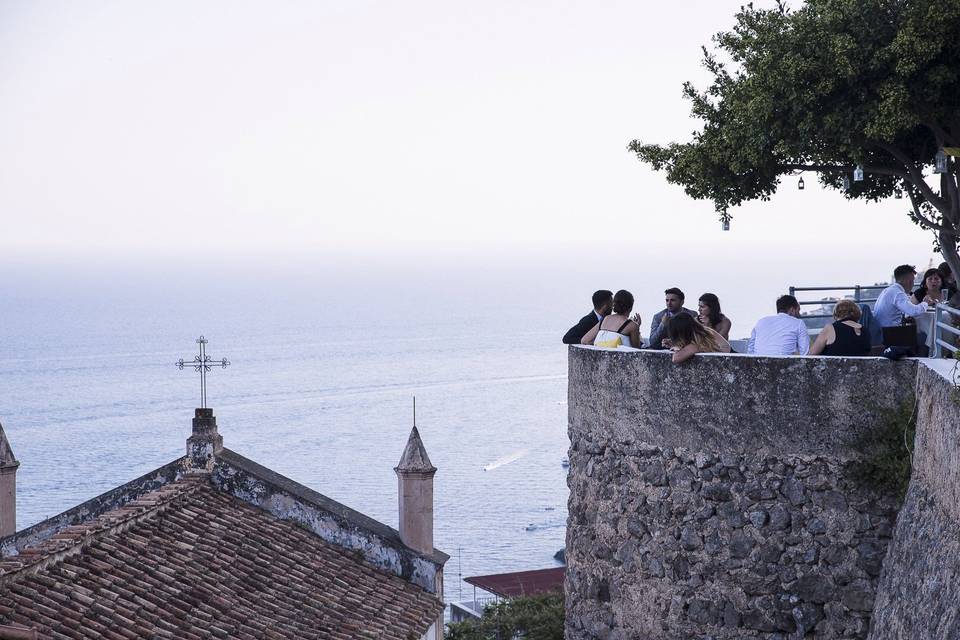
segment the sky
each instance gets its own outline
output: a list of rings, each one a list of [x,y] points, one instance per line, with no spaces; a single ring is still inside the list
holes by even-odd
[[[731,231],[723,232],[710,202],[693,200],[626,151],[629,142],[686,140],[697,127],[680,92],[685,79],[705,85],[700,49],[716,32],[730,27],[741,0],[630,1],[417,2],[44,2],[0,0],[0,261],[9,275],[90,267],[144,269],[212,263],[295,271],[307,265],[337,265],[376,273],[403,269],[535,271],[569,284],[579,304],[595,288],[642,276],[651,293],[681,280],[699,288],[703,273],[730,287],[777,283],[875,282],[901,262],[927,263],[931,238],[908,221],[903,200],[875,204],[851,203],[807,177],[804,192],[788,177],[775,198],[735,209]]]

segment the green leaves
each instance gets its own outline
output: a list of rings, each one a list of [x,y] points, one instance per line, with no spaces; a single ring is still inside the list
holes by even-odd
[[[766,9],[747,5],[735,15],[734,28],[714,36],[714,50],[704,50],[704,65],[713,79],[704,91],[684,84],[684,94],[702,127],[689,142],[662,145],[633,141],[628,148],[695,199],[712,199],[718,212],[750,200],[770,198],[782,175],[799,168],[822,172],[825,185],[841,189],[842,175],[858,164],[871,167],[865,181],[856,183],[846,196],[874,200],[891,196],[904,181],[917,183],[916,169],[929,165],[939,144],[933,131],[938,129],[957,139],[960,131],[960,0],[811,0],[792,13],[781,1]],[[920,201],[936,200],[923,191]],[[949,179],[955,180],[955,165]]]
[[[497,640],[521,637],[527,640],[564,640],[564,599],[562,593],[556,592],[535,596],[519,597],[490,606],[484,612],[481,620],[449,624],[445,636],[446,640]]]

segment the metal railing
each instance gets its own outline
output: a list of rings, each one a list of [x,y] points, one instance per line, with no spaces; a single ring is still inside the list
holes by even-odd
[[[960,318],[960,309],[955,308],[943,303],[938,303],[935,308],[934,325],[934,336],[931,357],[938,358],[942,357],[942,349],[947,349],[954,357],[960,349],[957,345],[949,343],[943,339],[944,332],[956,336],[960,336],[960,330],[950,322],[951,318]]]
[[[853,301],[857,303],[863,303],[868,304],[876,302],[877,297],[865,297],[864,292],[868,291],[883,290],[889,285],[884,284],[880,285],[858,285],[803,287],[789,286],[789,295],[796,297],[797,292],[810,291],[823,291],[838,292],[853,291]],[[808,305],[825,305],[835,301],[820,299],[822,300],[797,300],[801,306]],[[804,314],[803,318],[807,319],[824,318],[830,318],[832,314]]]

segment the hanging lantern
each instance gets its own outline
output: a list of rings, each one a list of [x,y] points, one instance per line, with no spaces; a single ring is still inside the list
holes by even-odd
[[[730,222],[729,220],[726,220],[722,221],[722,230],[725,231],[729,231],[730,229]]]
[[[802,175],[799,179],[798,184],[798,189],[800,190],[804,190],[805,186],[805,185]]]
[[[862,165],[857,165],[854,170],[853,177],[854,181],[858,182],[864,180],[864,171]]]
[[[844,175],[842,184],[844,192],[848,192],[850,191],[851,183],[850,178],[848,175]]]
[[[722,231],[730,231],[730,224],[731,216],[725,209],[721,214],[720,218],[722,225]]]
[[[936,154],[934,159],[935,161],[934,173],[939,174],[947,173],[948,167],[948,158],[944,150],[945,149],[939,149]]]

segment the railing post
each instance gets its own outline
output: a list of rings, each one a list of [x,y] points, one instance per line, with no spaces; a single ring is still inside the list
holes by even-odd
[[[789,295],[794,296],[795,298],[796,288],[797,287],[791,286],[790,286],[789,289]]]
[[[859,303],[861,299],[861,289],[860,285],[856,285],[855,288],[855,296],[854,298],[855,302]]]
[[[940,358],[941,349],[940,340],[941,331],[940,327],[941,315],[941,303],[937,303],[935,307],[934,323],[933,328],[933,346],[931,356],[933,358]]]

